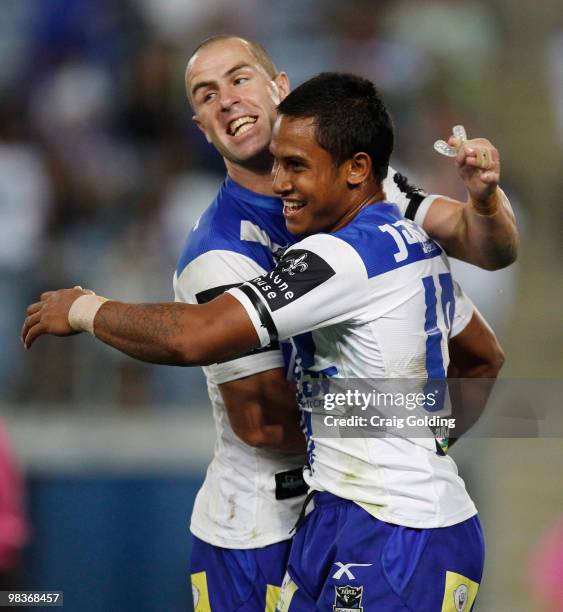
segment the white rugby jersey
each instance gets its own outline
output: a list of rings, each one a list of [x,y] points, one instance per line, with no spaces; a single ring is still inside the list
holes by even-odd
[[[300,403],[307,431],[310,472],[306,478],[310,487],[358,502],[380,520],[411,527],[430,528],[449,526],[472,516],[477,512],[452,459],[439,450],[433,437],[326,437],[317,428],[319,421],[310,417],[315,397],[323,398],[323,382],[334,377],[348,379],[445,379],[449,360],[447,346],[449,338],[463,330],[473,314],[473,305],[453,283],[447,258],[440,248],[418,226],[402,217],[396,206],[379,202],[363,209],[350,224],[334,233],[311,235],[288,249],[274,270],[229,291],[246,309],[254,324],[262,346],[281,339],[292,338],[297,351],[297,378]]]
[[[276,498],[276,476],[283,478],[284,473],[302,467],[306,461],[304,456],[290,456],[248,446],[234,435],[217,385],[284,365],[284,357],[278,345],[274,343],[239,359],[204,367],[217,434],[214,456],[195,502],[191,523],[191,532],[207,543],[227,548],[243,549],[261,547],[288,539],[303,502],[303,494],[280,500]],[[286,230],[280,199],[252,193],[227,177],[216,198],[191,231],[178,264],[174,280],[175,300],[188,303],[203,303],[219,295],[229,288],[267,272],[274,267],[276,255],[297,239]],[[404,177],[390,169],[384,184],[388,199],[395,201],[405,214],[421,223],[434,198],[409,185]]]

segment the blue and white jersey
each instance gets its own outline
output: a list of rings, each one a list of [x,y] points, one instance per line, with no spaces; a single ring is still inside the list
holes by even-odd
[[[317,435],[311,417],[311,388],[315,385],[322,396],[322,379],[410,379],[445,378],[449,359],[447,345],[449,338],[463,330],[473,314],[473,305],[453,282],[446,255],[416,224],[403,218],[395,205],[378,202],[363,209],[350,224],[334,233],[310,236],[289,248],[273,271],[229,291],[246,309],[254,324],[262,345],[291,337],[296,345],[300,401],[306,425],[312,469],[307,479],[310,486],[359,503],[381,520],[411,527],[430,528],[448,526],[465,520],[475,514],[476,510],[451,458],[438,453],[434,438],[396,437],[337,438]]]
[[[191,531],[203,541],[220,547],[240,549],[261,547],[288,539],[299,513],[302,502],[302,497],[280,500],[275,499],[275,475],[301,466],[306,462],[303,456],[292,457],[248,446],[237,437],[231,428],[218,385],[285,365],[278,343],[265,343],[262,349],[232,361],[204,367],[217,433],[214,455],[203,485],[197,496],[191,522]],[[197,304],[207,302],[230,288],[270,271],[285,247],[294,243],[296,238],[287,231],[279,198],[260,195],[246,189],[227,177],[216,198],[189,233],[185,247],[180,257],[174,279],[175,301]],[[391,169],[383,185],[389,199],[395,202],[404,214],[421,222],[434,198],[409,185],[405,178]]]
[[[275,368],[284,367],[284,359],[278,343],[275,343],[237,359],[204,367],[217,433],[213,459],[208,469],[204,483],[197,495],[191,521],[191,532],[203,541],[220,547],[240,549],[259,548],[287,539],[302,504],[302,496],[277,501],[275,474],[301,467],[305,461],[304,455],[290,456],[248,446],[236,436],[231,427],[218,385]],[[280,199],[252,193],[227,177],[214,201],[191,230],[177,267],[174,283],[176,301],[195,304],[208,302],[228,289],[274,268],[276,255],[296,239],[286,231]]]

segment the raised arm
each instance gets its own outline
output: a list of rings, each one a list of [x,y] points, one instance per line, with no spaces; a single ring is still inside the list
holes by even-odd
[[[465,141],[460,144],[453,136],[448,143],[454,146],[460,145],[456,160],[460,175],[468,192],[468,200],[464,203],[441,196],[434,199],[423,221],[423,227],[429,236],[441,243],[449,255],[488,270],[495,270],[508,266],[516,260],[518,250],[519,238],[515,217],[508,199],[499,186],[500,174],[500,158],[498,150],[486,139],[480,138]]]

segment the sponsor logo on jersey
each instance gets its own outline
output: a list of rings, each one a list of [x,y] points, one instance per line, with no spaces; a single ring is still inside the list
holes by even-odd
[[[282,272],[287,272],[290,276],[294,276],[295,272],[303,272],[308,269],[308,265],[305,261],[309,253],[305,253],[299,257],[287,260],[285,263],[288,264],[284,267],[282,267]]]
[[[363,593],[363,586],[356,587],[346,586],[338,587],[340,586],[335,586],[335,602],[333,606],[333,612],[363,612],[363,608],[361,605]]]
[[[466,584],[462,584],[453,592],[455,606],[457,612],[464,612],[468,601],[468,588]]]
[[[277,310],[301,297],[325,282],[335,274],[334,269],[323,259],[315,253],[301,249],[295,249],[287,253],[282,259],[276,268],[269,273],[252,280],[252,285],[257,289],[272,311]]]
[[[341,562],[336,562],[334,563],[339,569],[333,574],[332,578],[336,580],[340,580],[344,575],[350,580],[355,580],[355,577],[350,570],[350,568],[355,567],[369,567],[373,564],[359,563],[349,563],[345,564]]]

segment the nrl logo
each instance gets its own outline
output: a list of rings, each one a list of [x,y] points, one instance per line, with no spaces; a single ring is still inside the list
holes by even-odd
[[[455,606],[457,612],[463,612],[466,606],[468,598],[468,588],[465,584],[461,584],[453,593]]]
[[[302,254],[299,258],[289,259],[287,263],[290,264],[286,267],[282,268],[282,272],[286,272],[292,276],[298,271],[303,272],[308,269],[308,264],[304,262],[307,257],[307,253]]]
[[[345,586],[341,587],[335,586],[335,602],[333,606],[333,612],[363,612],[363,608],[361,605],[363,593],[363,586],[357,587]]]

